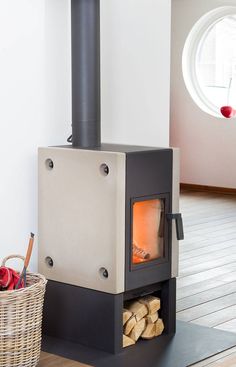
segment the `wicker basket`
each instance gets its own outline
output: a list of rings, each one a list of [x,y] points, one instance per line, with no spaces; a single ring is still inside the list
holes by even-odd
[[[26,282],[26,288],[16,290],[0,292],[0,367],[36,367],[39,361],[41,346],[41,335],[42,313],[45,289],[47,281],[41,274],[27,273]],[[24,259],[21,255],[11,255],[3,260],[3,267],[9,258],[19,258]]]

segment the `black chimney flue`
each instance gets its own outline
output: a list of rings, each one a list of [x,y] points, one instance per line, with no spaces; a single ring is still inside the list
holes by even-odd
[[[100,118],[100,28],[100,0],[71,0],[71,18],[72,40],[72,144],[74,147],[87,148],[93,148],[101,145]]]

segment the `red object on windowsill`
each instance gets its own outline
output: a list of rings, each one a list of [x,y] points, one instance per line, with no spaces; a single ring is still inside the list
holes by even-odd
[[[230,106],[222,106],[220,110],[222,115],[226,118],[231,118],[235,116],[236,114],[236,110],[235,110]]]
[[[0,291],[13,290],[14,290],[20,278],[20,275],[14,270],[10,268],[3,266],[1,267],[0,268]],[[24,287],[24,283],[22,279],[21,283],[18,288],[19,289]]]

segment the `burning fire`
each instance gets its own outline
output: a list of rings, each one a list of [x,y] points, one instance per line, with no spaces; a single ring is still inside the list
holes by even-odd
[[[159,257],[159,239],[158,235],[160,224],[161,211],[162,211],[161,205],[161,201],[158,199],[151,199],[153,200],[138,201],[133,204],[133,227],[132,260],[133,264],[136,264],[146,262],[155,259]]]

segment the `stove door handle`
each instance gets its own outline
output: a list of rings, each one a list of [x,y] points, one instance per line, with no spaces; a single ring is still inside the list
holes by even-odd
[[[177,240],[182,240],[184,239],[184,235],[183,222],[181,213],[168,213],[167,215],[167,219],[170,221],[175,220],[176,228],[176,232]]]

